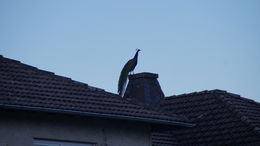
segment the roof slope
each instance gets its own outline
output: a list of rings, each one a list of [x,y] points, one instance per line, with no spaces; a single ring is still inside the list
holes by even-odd
[[[42,111],[51,112],[60,112],[65,113],[86,115],[88,116],[103,117],[132,120],[171,125],[189,125],[184,117],[176,115],[171,117],[158,112],[146,109],[140,106],[128,103],[128,101],[124,100],[118,95],[106,92],[100,89],[92,87],[82,83],[74,81],[68,78],[56,75],[53,73],[37,69],[37,68],[21,63],[17,61],[0,56],[0,107]]]
[[[260,145],[260,135],[259,131],[260,125],[260,104],[251,100],[243,98],[238,95],[233,94],[218,90],[211,91],[206,91],[202,92],[169,97],[164,100],[160,105],[161,110],[166,113],[171,114],[178,114],[183,115],[187,117],[197,125],[191,128],[189,128],[176,130],[171,132],[173,136],[177,139],[180,145],[248,145]],[[160,139],[160,136],[155,135],[153,139]],[[172,141],[176,141],[174,138]]]

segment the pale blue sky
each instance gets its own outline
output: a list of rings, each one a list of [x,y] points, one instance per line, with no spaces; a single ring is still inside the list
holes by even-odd
[[[226,90],[260,102],[260,0],[254,0],[165,0],[131,0],[127,1],[117,0],[32,0],[0,0],[0,54],[6,57],[18,60],[24,63],[68,77],[116,94],[118,77],[123,66],[128,60],[134,56],[135,48],[140,48],[139,61],[135,72],[151,72],[159,74],[159,81],[166,96],[175,95],[205,90],[218,89]]]

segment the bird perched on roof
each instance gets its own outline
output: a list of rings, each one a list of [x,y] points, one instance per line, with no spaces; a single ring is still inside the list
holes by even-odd
[[[130,59],[124,66],[121,72],[118,83],[118,92],[120,96],[124,96],[123,95],[125,88],[126,83],[128,74],[132,72],[135,68],[137,64],[138,58],[138,53],[140,50],[141,49],[136,49],[136,52],[134,58]]]

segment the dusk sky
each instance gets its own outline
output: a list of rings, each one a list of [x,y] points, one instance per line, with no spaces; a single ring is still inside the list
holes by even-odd
[[[159,74],[159,82],[166,96],[216,89],[225,90],[260,102],[260,0],[254,0],[131,0],[127,1],[115,0],[0,0],[0,54],[5,57],[14,59],[38,68],[52,72],[58,75],[65,76],[92,86],[104,89],[109,92],[117,93],[117,85],[120,72],[126,62],[134,56],[136,48],[140,48],[138,64],[134,72],[150,72]]]

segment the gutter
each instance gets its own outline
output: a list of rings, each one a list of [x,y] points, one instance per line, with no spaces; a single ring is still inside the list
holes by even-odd
[[[37,111],[55,113],[60,113],[76,115],[87,116],[97,117],[106,118],[116,119],[123,120],[135,121],[142,122],[146,122],[156,124],[169,125],[174,126],[191,127],[195,126],[195,124],[183,122],[174,121],[157,119],[140,117],[129,116],[123,115],[109,114],[101,113],[89,112],[85,112],[69,110],[55,109],[51,108],[37,107],[26,106],[18,105],[4,104],[0,104],[0,107],[10,109],[17,109],[22,110]]]

